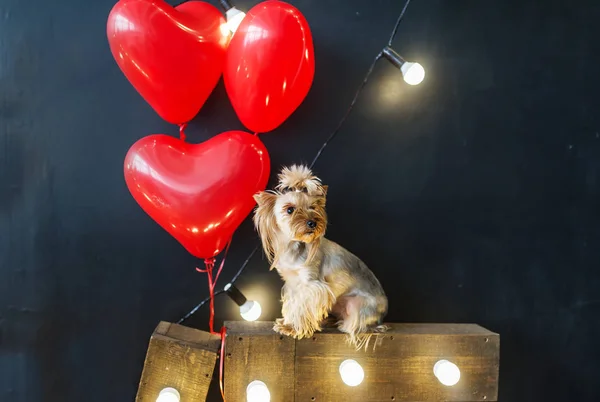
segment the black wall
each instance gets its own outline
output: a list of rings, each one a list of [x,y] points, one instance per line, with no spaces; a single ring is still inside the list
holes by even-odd
[[[330,236],[363,258],[381,279],[390,299],[389,322],[475,322],[501,334],[501,401],[600,401],[598,357],[600,330],[600,95],[600,3],[596,0],[413,0],[393,46],[407,58],[420,61],[428,71],[424,83],[414,88],[403,83],[400,73],[384,60],[378,64],[352,115],[315,167],[329,187]],[[111,57],[105,34],[106,18],[115,0],[0,0],[0,400],[9,402],[133,401],[149,337],[159,320],[175,321],[207,294],[205,277],[195,272],[196,261],[138,207],[125,186],[121,164],[129,146],[144,135],[160,132],[176,135],[177,128],[162,121],[132,88]],[[398,0],[293,0],[311,24],[316,50],[316,76],[309,96],[293,116],[276,132],[261,136],[271,153],[273,170],[286,163],[309,161],[344,113],[370,62],[385,44],[403,3]],[[197,143],[225,130],[241,128],[221,84],[188,130],[189,140]],[[249,297],[262,301],[265,320],[278,317],[280,280],[257,255],[237,284]],[[221,285],[232,276],[257,240],[248,221],[236,232]],[[217,321],[239,318],[233,302],[223,297],[217,301]],[[207,311],[203,308],[187,325],[207,328]],[[238,7],[247,9],[256,2],[241,1]]]

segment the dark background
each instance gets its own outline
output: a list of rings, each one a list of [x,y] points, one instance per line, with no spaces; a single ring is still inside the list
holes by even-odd
[[[600,95],[600,3],[596,0],[412,0],[393,47],[408,59],[421,61],[427,72],[425,81],[415,88],[405,84],[399,71],[381,59],[350,118],[316,165],[315,170],[329,186],[330,237],[359,255],[379,275],[390,298],[389,322],[475,322],[501,334],[500,401],[599,401],[598,338],[600,334]],[[193,269],[199,263],[137,206],[124,184],[122,163],[129,146],[146,134],[161,132],[176,135],[177,128],[162,121],[129,84],[110,55],[105,33],[106,18],[115,0],[0,0],[0,400],[9,402],[130,401],[134,399],[149,337],[159,320],[175,321],[207,294],[205,277]],[[261,136],[271,153],[273,170],[292,162],[308,162],[342,117],[370,63],[385,44],[403,4],[398,0],[293,0],[310,22],[315,41],[316,74],[311,92],[296,113],[275,132]],[[263,319],[277,318],[280,281],[258,254],[237,283],[244,293],[263,304]],[[241,128],[221,84],[187,131],[191,142],[200,142],[224,130]],[[248,221],[236,232],[221,285],[230,279],[258,239]],[[217,302],[217,326],[225,319],[240,319],[235,305],[223,296]],[[206,329],[208,312],[204,307],[187,325]],[[246,10],[256,2],[240,1],[237,6]]]

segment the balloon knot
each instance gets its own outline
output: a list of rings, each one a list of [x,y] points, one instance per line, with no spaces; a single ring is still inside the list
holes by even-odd
[[[180,124],[179,125],[179,130],[180,140],[185,141],[186,137],[184,130],[187,128],[187,123],[182,123]]]

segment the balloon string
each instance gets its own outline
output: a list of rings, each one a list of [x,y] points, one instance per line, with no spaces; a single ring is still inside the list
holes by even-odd
[[[180,140],[184,141],[186,140],[186,136],[184,131],[187,127],[187,123],[183,123],[179,124],[179,130]]]
[[[209,330],[211,334],[219,334],[214,331],[214,320],[215,310],[214,306],[215,292],[214,290],[218,279],[223,269],[225,261],[231,242],[231,239],[227,244],[225,252],[222,260],[215,276],[213,274],[215,263],[215,258],[204,259],[205,269],[196,268],[197,271],[203,273],[207,273],[208,282],[209,288],[209,298],[210,302],[209,313]]]
[[[224,266],[225,260],[228,253],[231,242],[231,240],[229,240],[226,247],[225,252],[216,276],[215,281],[215,285],[221,273]]]
[[[226,327],[222,327],[221,330],[221,346],[220,353],[219,376],[219,384],[222,398],[224,402],[225,402],[225,399],[223,383],[224,361],[224,355],[226,336]]]
[[[197,271],[203,273],[207,273],[208,282],[209,288],[210,310],[209,321],[209,330],[211,334],[215,334],[214,329],[214,291],[213,272],[215,260],[214,257],[210,259],[205,259],[204,264],[205,262],[205,269],[196,268]]]

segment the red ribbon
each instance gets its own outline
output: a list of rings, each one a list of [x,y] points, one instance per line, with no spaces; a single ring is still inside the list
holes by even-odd
[[[221,330],[221,345],[220,356],[219,379],[219,383],[221,394],[222,397],[224,402],[225,402],[225,399],[223,383],[224,361],[225,342],[226,338],[226,327],[222,327]]]
[[[225,252],[215,277],[213,279],[213,272],[215,264],[215,258],[205,259],[205,269],[196,268],[197,271],[203,273],[207,273],[209,288],[210,305],[209,326],[210,333],[216,335],[220,334],[221,340],[220,352],[219,383],[221,395],[224,402],[225,400],[223,381],[224,363],[224,356],[226,333],[226,328],[222,326],[220,333],[214,332],[214,316],[215,312],[214,305],[214,290],[218,279],[222,271],[231,241],[228,241]]]
[[[215,258],[205,259],[205,269],[196,268],[197,271],[203,273],[207,273],[209,288],[210,307],[209,324],[209,329],[211,334],[220,334],[214,331],[214,316],[215,312],[214,307],[214,290],[218,279],[222,271],[229,248],[231,242],[229,241],[226,247],[225,253],[222,260],[216,275],[213,280],[213,273],[215,262]]]

